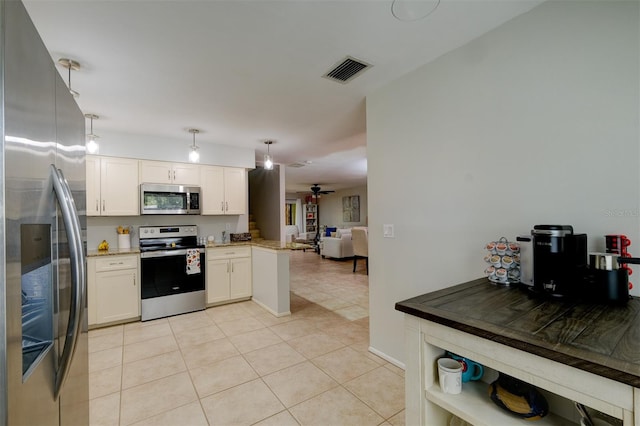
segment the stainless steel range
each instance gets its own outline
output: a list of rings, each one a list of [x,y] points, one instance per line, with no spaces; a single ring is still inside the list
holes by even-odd
[[[196,225],[155,227],[147,226],[139,228],[141,259],[141,269],[142,295],[141,316],[143,321],[205,309],[206,305],[205,286],[205,252],[204,247],[197,244],[198,229]]]

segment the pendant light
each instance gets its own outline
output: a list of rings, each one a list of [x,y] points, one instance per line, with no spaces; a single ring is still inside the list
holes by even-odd
[[[85,114],[86,118],[90,119],[90,133],[86,135],[88,140],[86,143],[86,149],[89,154],[97,154],[99,150],[99,145],[95,140],[100,137],[93,133],[93,119],[99,119],[99,116],[95,114]]]
[[[197,129],[190,129],[187,131],[193,134],[193,145],[191,146],[191,150],[189,154],[189,161],[193,163],[195,163],[199,162],[200,156],[199,151],[198,153],[199,148],[196,144],[195,139],[196,135],[201,131]]]
[[[59,58],[58,63],[63,67],[68,69],[68,88],[70,93],[75,97],[79,97],[79,93],[71,88],[71,71],[73,70],[78,71],[81,67],[78,61],[66,58]]]
[[[270,154],[269,148],[272,143],[274,142],[269,140],[264,142],[267,146],[268,152],[264,156],[264,169],[267,170],[272,170],[274,166],[273,159],[271,155]]]

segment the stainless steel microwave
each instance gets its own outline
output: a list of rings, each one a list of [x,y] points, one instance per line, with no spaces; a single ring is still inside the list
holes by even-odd
[[[149,214],[200,214],[200,188],[191,186],[154,184],[140,184],[140,211],[142,215]]]

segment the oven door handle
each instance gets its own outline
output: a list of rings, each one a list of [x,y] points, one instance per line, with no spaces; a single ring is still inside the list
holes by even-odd
[[[162,257],[179,256],[184,255],[185,257],[187,253],[187,249],[182,249],[178,250],[165,250],[145,252],[141,253],[140,258],[153,258]],[[200,253],[202,254],[202,250]]]

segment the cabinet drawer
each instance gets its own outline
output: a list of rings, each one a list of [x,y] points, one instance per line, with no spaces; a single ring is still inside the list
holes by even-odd
[[[243,257],[251,257],[251,246],[244,246],[234,247],[228,246],[230,247],[224,247],[207,249],[206,255],[208,260],[213,259],[225,259]]]
[[[137,268],[138,256],[134,255],[129,255],[125,256],[107,256],[102,258],[96,259],[95,263],[96,267],[96,272],[112,271],[116,270],[129,269],[133,269]]]

